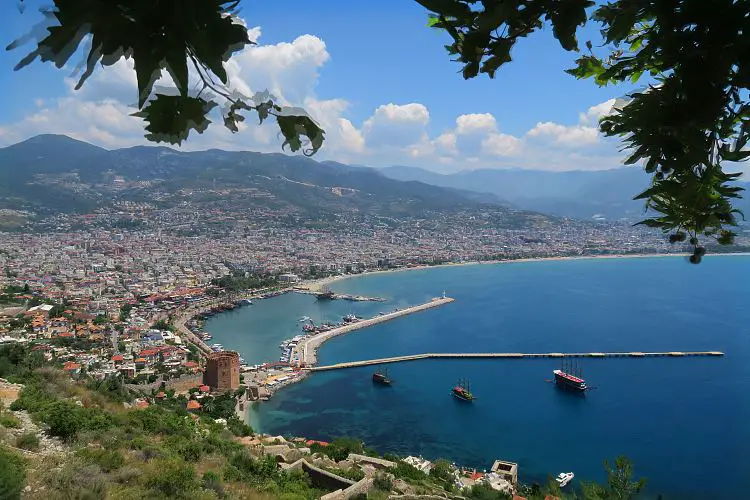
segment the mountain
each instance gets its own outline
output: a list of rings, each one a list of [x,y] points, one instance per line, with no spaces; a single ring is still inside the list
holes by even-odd
[[[644,202],[631,199],[649,186],[649,176],[643,170],[634,167],[599,171],[574,171],[558,172],[512,169],[505,170],[481,169],[444,175],[413,167],[395,166],[380,169],[389,178],[407,181],[417,181],[442,187],[467,190],[494,195],[520,209],[536,211],[553,215],[585,219],[595,218],[636,220],[644,217]],[[750,203],[748,199],[742,199],[736,205],[750,215]],[[750,188],[750,183],[740,183],[744,188]]]
[[[484,206],[503,211],[501,200],[491,194],[480,194],[462,189],[438,187],[418,181],[393,179],[372,168],[346,165],[332,161],[318,162],[308,157],[215,150],[182,152],[165,147],[141,146],[110,151],[61,135],[41,135],[0,150],[0,209],[22,210],[41,215],[78,212],[84,213],[120,202],[133,202],[164,209],[190,204],[203,209],[267,209],[310,217],[349,212],[390,217],[424,216],[432,212],[449,213],[467,209],[480,210]],[[514,217],[523,219],[524,214],[516,213]],[[537,221],[540,214],[530,214]]]

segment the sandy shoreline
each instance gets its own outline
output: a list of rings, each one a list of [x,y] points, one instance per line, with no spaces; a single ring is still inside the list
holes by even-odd
[[[298,286],[306,288],[314,292],[319,292],[336,282],[352,278],[387,273],[405,272],[419,270],[450,267],[482,265],[490,265],[514,263],[526,263],[533,262],[579,260],[608,259],[621,259],[667,257],[688,257],[691,253],[661,253],[657,254],[621,254],[578,256],[546,257],[501,260],[479,261],[472,261],[434,265],[425,265],[373,271],[367,271],[357,274],[337,275],[315,280],[302,281]],[[748,252],[713,254],[713,256],[750,256]]]

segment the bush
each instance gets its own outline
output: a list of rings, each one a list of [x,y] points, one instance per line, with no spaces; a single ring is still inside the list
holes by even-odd
[[[38,450],[40,443],[40,439],[34,432],[28,432],[17,436],[15,443],[15,447],[31,451],[35,451]]]
[[[7,499],[15,499],[19,498],[23,487],[24,487],[26,474],[25,463],[22,457],[4,447],[0,446],[0,498]]]
[[[18,418],[11,414],[7,413],[0,413],[0,426],[8,428],[21,428],[21,422]]]
[[[207,471],[202,478],[202,488],[216,492],[217,497],[222,498],[225,496],[224,489],[222,484],[221,479],[218,474],[212,471]]]
[[[390,477],[382,473],[377,473],[373,478],[373,487],[379,490],[386,492],[390,492],[393,488],[393,482]]]
[[[110,472],[119,468],[124,464],[124,457],[117,451],[111,451],[103,449],[90,449],[86,448],[78,451],[76,454],[89,463],[97,464],[104,472]]]
[[[415,481],[418,481],[427,479],[427,475],[423,472],[415,467],[403,461],[398,460],[395,467],[390,468],[389,470],[396,478]]]
[[[227,425],[228,429],[236,436],[243,437],[253,435],[253,429],[248,425],[235,417],[227,421]]]
[[[155,462],[151,472],[147,479],[146,484],[149,488],[166,497],[174,497],[181,496],[197,488],[197,482],[194,467],[181,460],[170,459],[172,460],[159,460]]]

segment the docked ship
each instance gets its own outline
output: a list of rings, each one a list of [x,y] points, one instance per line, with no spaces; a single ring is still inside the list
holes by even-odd
[[[571,365],[570,364],[567,368],[564,363],[562,369],[554,370],[553,373],[555,377],[555,382],[557,386],[568,390],[579,392],[585,392],[587,388],[585,381],[581,376],[580,370],[578,370]]]
[[[385,385],[392,385],[392,380],[388,376],[387,370],[383,371],[385,372],[378,371],[372,375],[372,379],[374,383]]]
[[[336,297],[335,296],[334,292],[328,289],[325,289],[325,290],[318,294],[317,295],[317,300],[332,300]]]
[[[454,397],[460,400],[467,401],[472,401],[475,399],[473,394],[470,391],[470,386],[467,380],[465,383],[459,380],[455,387],[451,391]]]

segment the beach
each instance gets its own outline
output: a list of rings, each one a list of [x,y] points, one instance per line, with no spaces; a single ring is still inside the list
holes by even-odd
[[[307,280],[297,285],[313,292],[322,292],[333,283],[352,278],[387,273],[404,272],[438,268],[513,263],[525,263],[551,261],[583,260],[598,259],[622,259],[668,257],[689,257],[690,253],[661,253],[657,254],[619,254],[576,256],[542,257],[500,260],[476,261],[471,261],[431,265],[423,265],[371,271],[365,271],[361,273],[337,275],[314,280]],[[746,252],[729,253],[713,254],[715,256],[746,256],[750,254]],[[708,254],[706,258],[710,258],[712,254]]]

